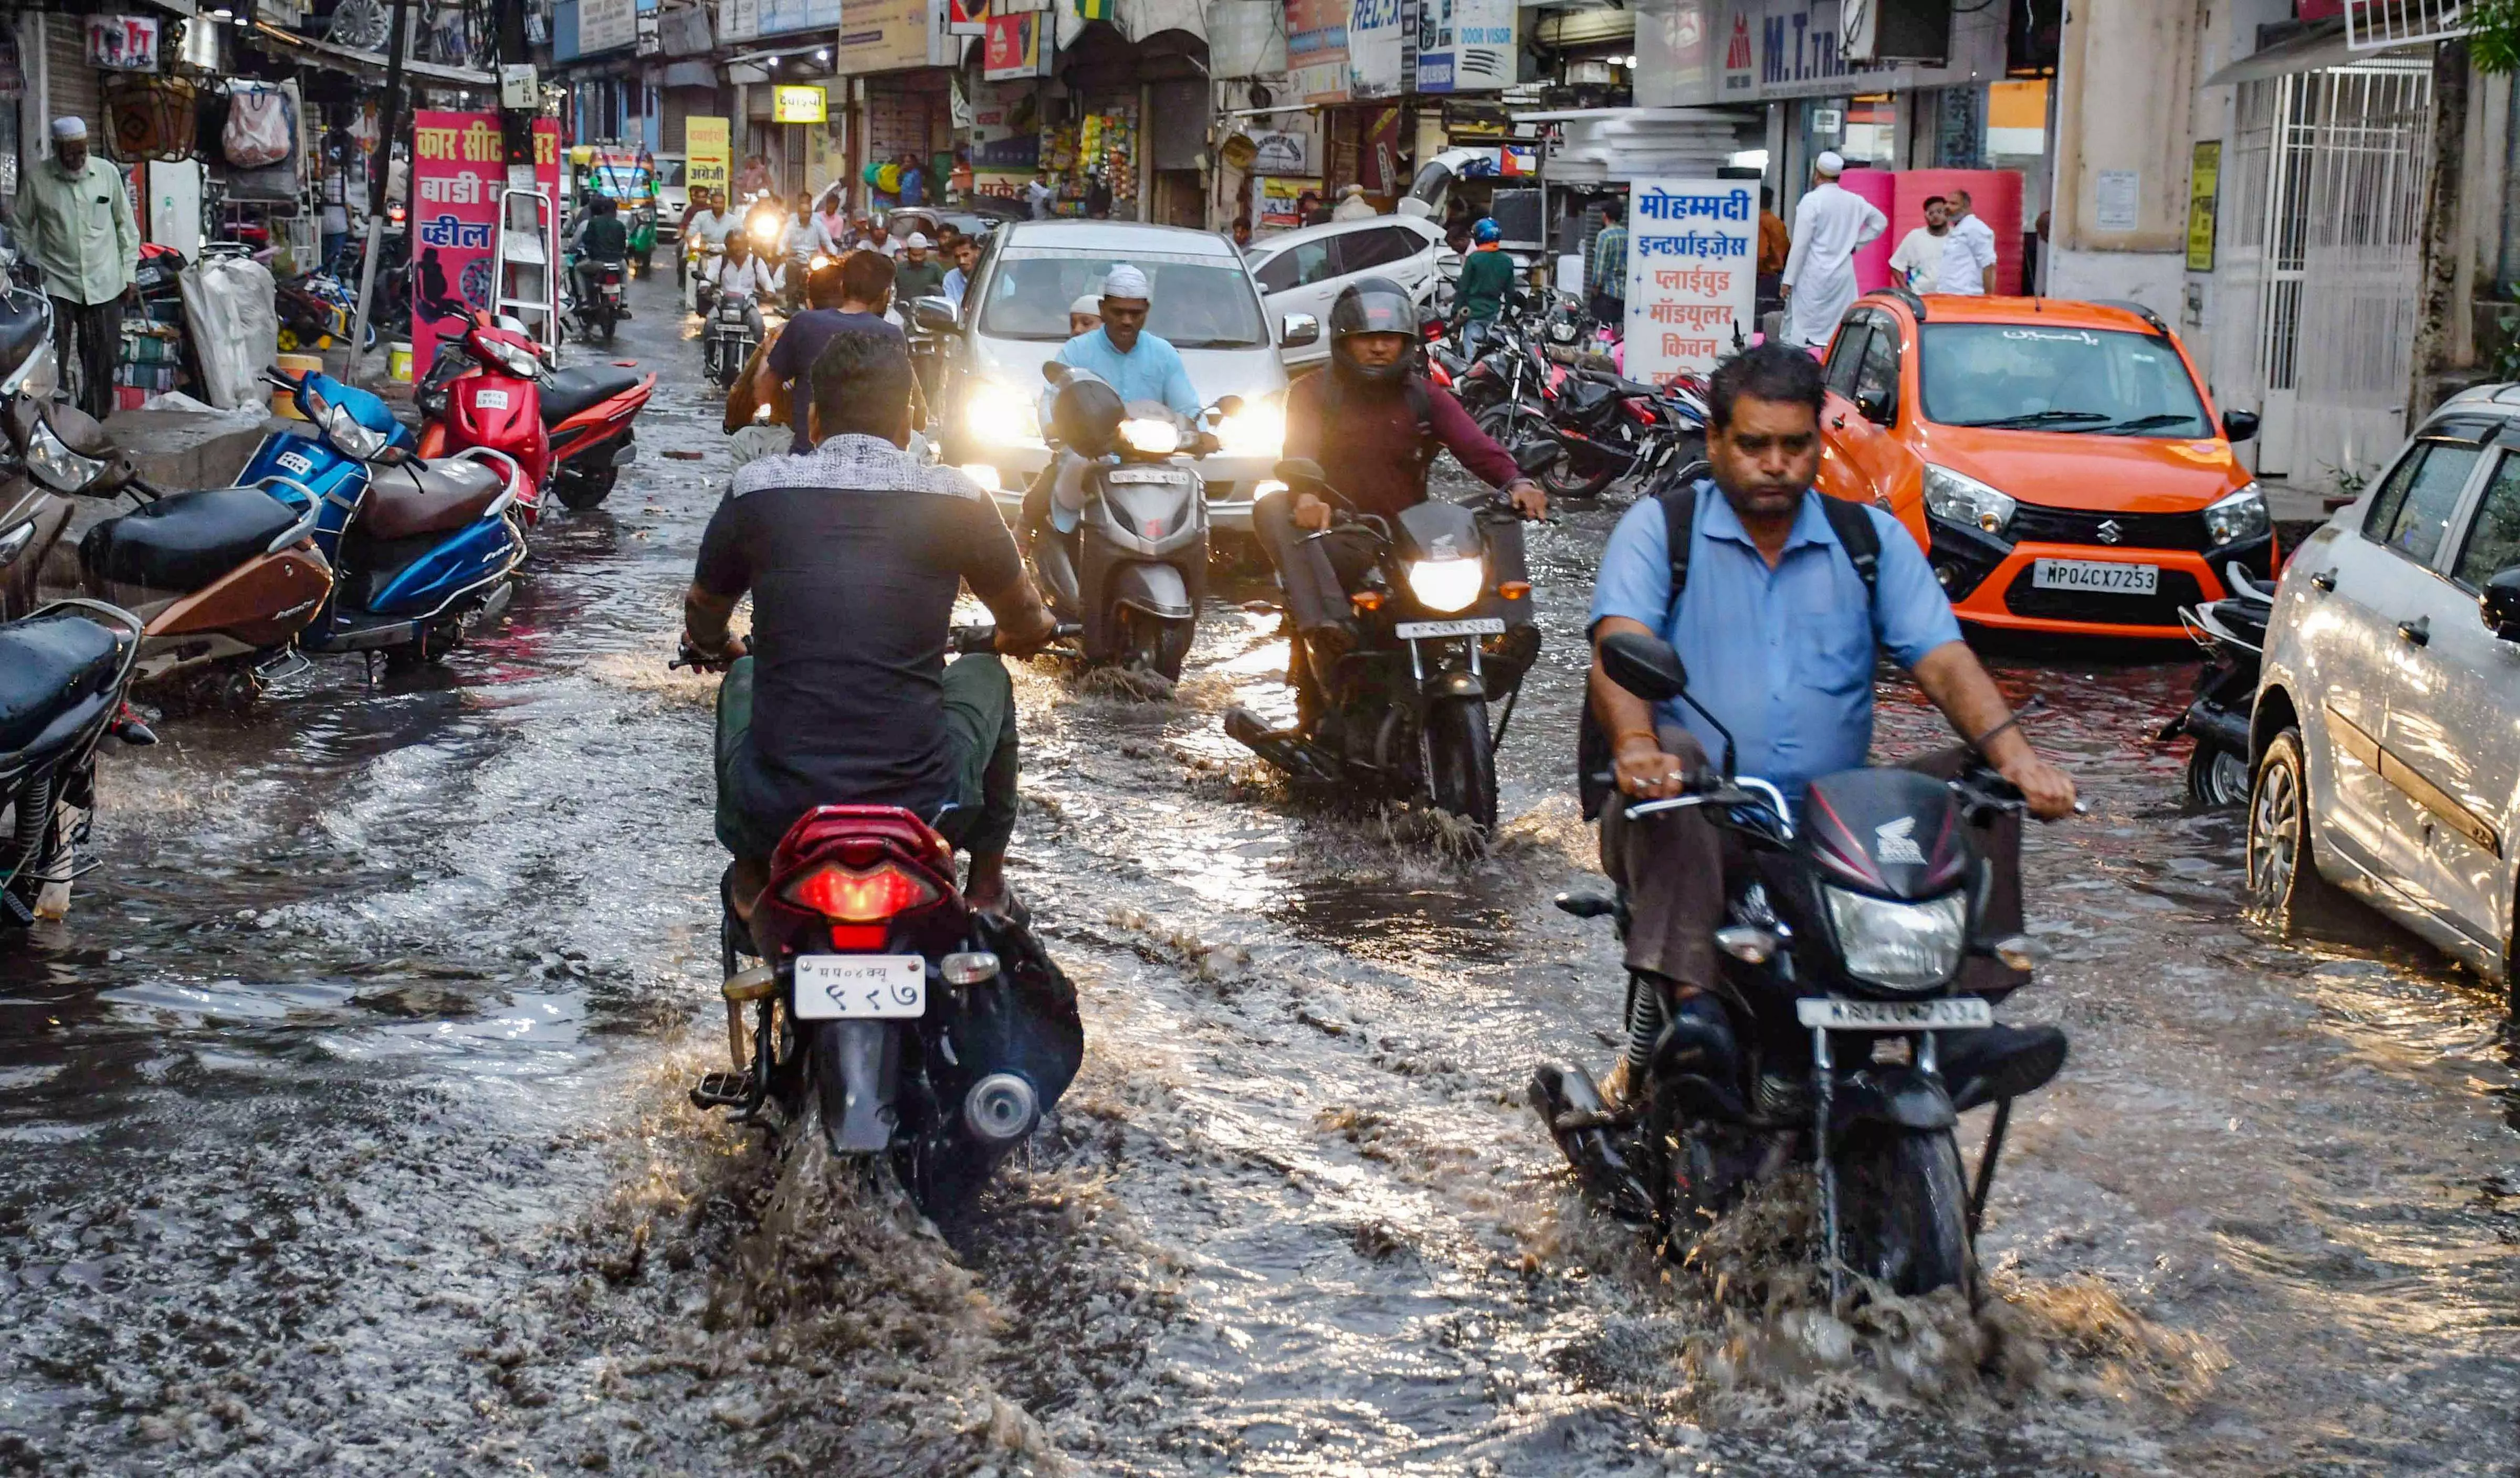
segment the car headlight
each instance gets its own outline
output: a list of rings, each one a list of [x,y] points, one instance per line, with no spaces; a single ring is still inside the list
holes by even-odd
[[[2271,526],[2270,513],[2259,486],[2254,482],[2207,507],[2202,513],[2205,525],[2214,544],[2220,546],[2249,540],[2264,535]]]
[[[1178,450],[1182,440],[1179,426],[1171,421],[1152,417],[1132,417],[1120,423],[1118,433],[1121,443],[1144,455],[1168,455]]]
[[[1932,988],[1949,979],[1958,965],[1964,942],[1966,896],[1958,890],[1924,903],[1900,903],[1824,885],[1829,916],[1848,973],[1858,979],[1890,990],[1914,991]]]
[[[974,381],[965,405],[964,417],[967,433],[986,444],[1018,445],[1041,442],[1041,416],[1032,398],[996,381]]]
[[[1220,421],[1215,429],[1225,455],[1275,460],[1282,454],[1285,429],[1283,406],[1273,400],[1247,403]]]
[[[92,482],[105,469],[105,462],[72,452],[45,421],[37,417],[25,457],[27,467],[39,479],[57,491],[74,492]]]
[[[1417,601],[1430,610],[1448,613],[1464,609],[1478,600],[1484,583],[1484,562],[1475,557],[1448,560],[1412,561],[1407,572],[1409,586]]]
[[[344,455],[361,462],[369,461],[383,450],[390,440],[390,434],[376,430],[360,423],[346,405],[335,404],[325,409],[323,425],[326,436]]]
[[[2007,527],[2017,506],[2013,498],[1989,485],[1949,469],[1929,464],[1924,467],[1924,502],[1929,513],[1944,520],[1999,535]]]

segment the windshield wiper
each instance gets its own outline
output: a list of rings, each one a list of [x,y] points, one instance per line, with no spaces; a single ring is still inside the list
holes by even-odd
[[[2067,423],[2103,423],[2113,420],[2108,414],[2089,411],[2050,409],[1986,420],[1951,423],[1959,426],[2004,428]]]
[[[2193,413],[2158,413],[2096,428],[2100,433],[2121,435],[2191,424],[2196,419]]]

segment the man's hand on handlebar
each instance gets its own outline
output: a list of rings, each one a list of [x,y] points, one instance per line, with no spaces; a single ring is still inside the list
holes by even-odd
[[[1013,624],[1002,619],[997,628],[995,649],[1002,654],[1022,657],[1038,652],[1058,635],[1058,625],[1046,606],[1036,602],[1026,613],[1030,620],[1020,618]]]
[[[698,671],[723,670],[734,661],[748,654],[748,643],[741,636],[729,635],[720,648],[714,650],[704,649],[687,629],[681,638],[678,658],[673,665],[689,667]]]
[[[2025,743],[1997,768],[2006,780],[2021,791],[2030,814],[2044,821],[2056,820],[2075,813],[2076,789],[2071,778],[2060,769],[2033,752]]]
[[[1548,501],[1546,493],[1536,481],[1528,478],[1517,478],[1503,488],[1503,494],[1521,517],[1530,520],[1546,519],[1548,512]]]
[[[1622,736],[1616,746],[1613,770],[1618,788],[1628,796],[1640,799],[1662,799],[1682,794],[1687,784],[1687,772],[1681,759],[1661,749],[1657,739],[1640,732]]]
[[[1295,493],[1290,517],[1296,527],[1315,532],[1328,530],[1331,525],[1333,510],[1328,503],[1309,492]]]

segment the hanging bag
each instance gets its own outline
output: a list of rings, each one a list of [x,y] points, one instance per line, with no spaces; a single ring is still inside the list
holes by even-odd
[[[276,90],[239,90],[233,94],[222,140],[223,152],[230,166],[256,170],[285,163],[293,153],[293,138],[284,95]]]

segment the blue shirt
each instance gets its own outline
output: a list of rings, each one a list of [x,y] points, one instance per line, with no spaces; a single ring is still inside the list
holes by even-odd
[[[959,266],[945,273],[942,283],[942,292],[955,306],[959,313],[968,284],[964,270]]]
[[[1133,350],[1124,355],[1111,344],[1104,331],[1100,328],[1066,341],[1057,356],[1061,363],[1086,370],[1112,386],[1124,401],[1159,400],[1184,417],[1195,420],[1204,409],[1178,351],[1166,339],[1142,332]]]
[[[1884,650],[1907,668],[1940,646],[1961,639],[1958,624],[1922,553],[1906,529],[1886,513],[1866,507],[1880,539],[1876,599],[1868,612],[1866,588],[1813,492],[1808,492],[1776,568],[1771,569],[1712,479],[1700,481],[1684,599],[1672,609],[1665,516],[1656,499],[1640,499],[1621,519],[1604,550],[1588,625],[1613,615],[1637,620],[1674,645],[1688,670],[1690,695],[1719,717],[1734,738],[1737,773],[1769,779],[1795,799],[1812,779],[1866,764],[1872,735],[1875,652]],[[1656,717],[1688,727],[1719,762],[1723,739],[1703,717],[1678,702],[1661,705]]]

